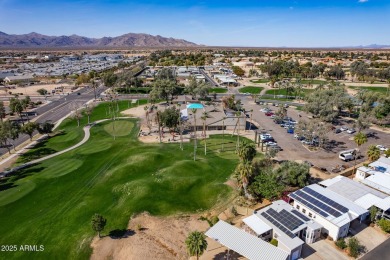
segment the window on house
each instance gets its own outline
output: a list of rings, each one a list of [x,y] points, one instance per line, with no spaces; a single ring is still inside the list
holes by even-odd
[[[298,209],[299,211],[300,207],[299,205],[298,205],[296,205],[296,209]]]
[[[303,211],[301,212],[306,213],[306,210],[304,209],[301,210]]]
[[[309,213],[308,216],[311,217],[312,217],[312,213]]]

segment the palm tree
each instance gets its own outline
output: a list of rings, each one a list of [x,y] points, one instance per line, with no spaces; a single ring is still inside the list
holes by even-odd
[[[199,256],[203,254],[203,252],[207,249],[208,243],[207,243],[205,235],[201,232],[197,231],[194,231],[190,233],[185,242],[187,246],[188,251],[190,256],[196,256],[197,259],[199,259]]]
[[[227,117],[223,117],[222,122],[222,147],[221,151],[224,151],[224,136],[225,138],[224,133],[224,129],[225,127],[224,122],[226,118]]]
[[[244,191],[245,197],[249,197],[249,195],[247,189],[247,185],[248,187],[250,177],[253,175],[254,169],[251,161],[241,161],[237,166],[235,170],[235,175],[239,183],[240,187],[242,187]]]
[[[379,148],[374,145],[370,145],[372,146],[369,146],[367,153],[368,159],[372,162],[378,160],[380,157],[380,152]]]
[[[355,156],[354,171],[355,171],[357,156],[358,158],[357,153],[360,153],[360,149],[359,151],[360,146],[367,142],[367,137],[364,133],[361,132],[357,133],[354,137],[354,142],[355,142],[357,146],[357,150],[355,154]]]
[[[238,110],[235,114],[237,119],[235,127],[233,131],[232,136],[233,136],[236,129],[237,127],[237,138],[236,149],[236,153],[238,150],[240,145],[239,144],[239,140],[240,134],[239,129],[240,131],[240,124],[239,119],[240,121],[241,112],[239,111]]]
[[[180,141],[180,149],[183,150],[183,140],[182,131],[183,133],[182,126],[182,122],[180,108],[180,104],[177,104],[179,112],[179,125]]]
[[[205,156],[207,153],[207,148],[206,133],[206,121],[208,117],[208,113],[207,112],[203,112],[201,119],[202,119],[203,123],[203,136],[205,147]]]
[[[196,160],[196,156],[197,144],[196,129],[197,125],[196,127],[196,115],[197,109],[193,108],[192,111],[192,112],[194,119],[194,161]]]
[[[253,159],[256,155],[256,149],[253,143],[244,142],[243,143],[238,151],[238,155],[241,161],[244,162],[252,162]]]

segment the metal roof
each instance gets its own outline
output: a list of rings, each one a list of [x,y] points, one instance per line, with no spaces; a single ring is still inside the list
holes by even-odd
[[[289,256],[289,254],[283,250],[276,247],[244,231],[221,220],[208,230],[205,234],[216,241],[241,255],[251,260],[262,260],[266,259],[279,260],[286,260]]]
[[[254,214],[242,220],[247,225],[254,231],[255,231],[257,235],[260,235],[266,232],[271,230],[272,228],[263,221],[258,217]]]
[[[354,201],[362,197],[367,194],[371,194],[375,196],[380,198],[384,198],[388,197],[387,195],[383,193],[366,186],[358,182],[352,180],[348,178],[342,176],[338,176],[333,179],[339,179],[339,182],[337,182],[327,187],[331,190],[352,201]]]

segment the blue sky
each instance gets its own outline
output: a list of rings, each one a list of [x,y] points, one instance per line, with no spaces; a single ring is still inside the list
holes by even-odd
[[[0,31],[11,34],[18,34],[34,32],[50,35],[67,35],[76,34],[90,37],[117,36],[130,32],[151,34],[184,39],[201,44],[216,46],[299,47],[329,47],[366,45],[374,43],[381,44],[390,44],[390,0],[281,0],[233,1],[229,0],[201,1],[173,1],[151,0],[137,1],[109,0],[0,0]]]

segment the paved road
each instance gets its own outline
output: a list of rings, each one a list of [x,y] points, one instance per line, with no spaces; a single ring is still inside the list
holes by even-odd
[[[361,260],[367,260],[384,259],[390,259],[390,252],[389,248],[390,246],[390,239],[387,239],[387,240],[371,251],[362,257]]]
[[[36,122],[41,123],[50,120],[53,122],[55,122],[69,114],[74,108],[74,106],[81,106],[90,100],[94,98],[94,92],[92,88],[85,88],[73,93],[51,102],[43,106],[36,109],[35,111],[38,115],[33,117],[29,116],[30,120],[36,118]],[[15,142],[15,146],[17,146],[28,140],[29,136],[22,134]],[[8,152],[9,151],[5,148],[0,148],[0,156]],[[97,95],[104,91],[105,88],[101,87],[96,90]],[[80,95],[76,94],[80,92]]]
[[[200,71],[202,75],[203,74],[208,82],[211,82],[209,83],[213,86],[219,86],[219,84],[210,77],[205,71],[201,69]]]

